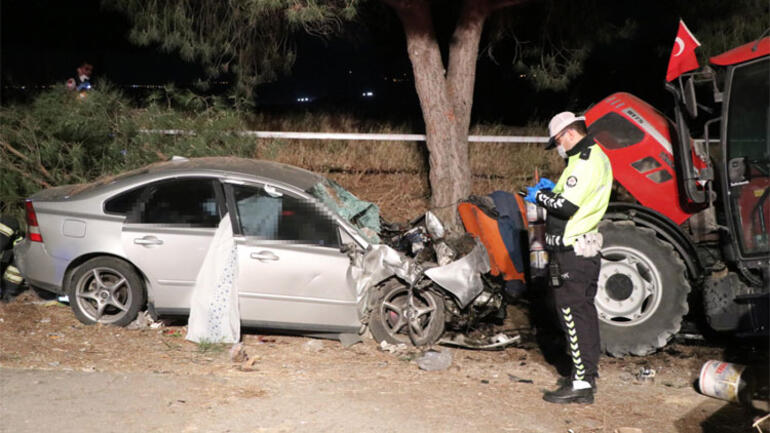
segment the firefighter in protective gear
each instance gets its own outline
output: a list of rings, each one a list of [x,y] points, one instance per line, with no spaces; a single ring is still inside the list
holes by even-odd
[[[569,379],[560,381],[560,389],[544,393],[544,400],[555,403],[593,403],[600,351],[598,312],[594,304],[600,267],[601,236],[598,232],[598,225],[608,206],[613,179],[610,161],[604,152],[587,134],[584,119],[569,112],[562,112],[553,117],[549,124],[550,141],[548,148],[556,147],[559,154],[566,159],[567,165],[556,184],[543,179],[534,187],[529,187],[526,199],[543,207],[547,210],[546,229],[546,248],[550,254],[548,281],[553,293],[559,319],[567,341],[567,352],[572,361],[572,373]]]

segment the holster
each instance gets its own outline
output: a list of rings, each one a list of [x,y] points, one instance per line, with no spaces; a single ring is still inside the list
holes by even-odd
[[[562,283],[560,264],[558,260],[558,255],[553,252],[550,254],[550,258],[548,266],[548,270],[549,282],[551,287],[556,288],[561,287]]]

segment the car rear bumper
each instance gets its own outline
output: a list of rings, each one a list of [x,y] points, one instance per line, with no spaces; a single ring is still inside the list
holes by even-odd
[[[63,278],[67,263],[50,256],[46,250],[44,244],[26,239],[14,246],[14,256],[17,267],[29,285],[35,287],[59,294],[64,294],[63,282]]]

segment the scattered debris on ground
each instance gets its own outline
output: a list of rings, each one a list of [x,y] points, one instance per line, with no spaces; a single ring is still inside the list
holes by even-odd
[[[576,432],[625,433],[770,432],[765,413],[702,395],[694,385],[703,363],[712,359],[748,359],[743,352],[698,342],[674,343],[661,352],[641,358],[601,358],[596,404],[556,407],[541,401],[542,389],[553,389],[560,374],[554,364],[557,354],[542,349],[540,340],[551,340],[551,336],[528,328],[527,314],[511,306],[505,329],[515,329],[521,339],[517,344],[492,352],[440,346],[417,348],[405,345],[377,344],[365,334],[361,343],[346,347],[338,341],[245,332],[241,342],[235,345],[197,344],[185,340],[185,322],[166,321],[160,329],[147,326],[132,329],[80,324],[64,304],[42,300],[29,292],[0,307],[0,372],[15,371],[52,374],[137,375],[154,382],[175,378],[185,384],[203,380],[212,383],[201,397],[200,393],[178,396],[168,389],[169,408],[190,417],[206,414],[209,406],[226,413],[241,400],[258,398],[264,413],[281,414],[288,402],[285,398],[298,399],[318,412],[303,425],[295,424],[278,431],[333,431],[331,424],[318,423],[346,420],[340,404],[338,411],[328,410],[329,401],[355,401],[355,409],[369,417],[386,415],[401,427],[425,412],[423,430],[436,425],[449,426],[445,431]],[[28,389],[28,407],[52,397],[44,393],[44,384]],[[122,392],[142,392],[146,382],[121,381]],[[749,357],[752,362],[768,356],[760,350]],[[379,431],[397,431],[393,423]],[[157,428],[146,431],[182,431]],[[158,417],[172,416],[166,411]],[[429,358],[433,364],[425,370]]]

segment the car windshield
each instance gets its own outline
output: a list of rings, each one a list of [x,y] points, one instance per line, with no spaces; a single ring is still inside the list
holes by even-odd
[[[381,242],[379,235],[381,230],[380,219],[380,210],[375,204],[359,199],[354,195],[332,180],[326,179],[324,181],[313,186],[308,192],[324,204],[325,206],[355,227],[361,236],[371,243],[378,244]]]

